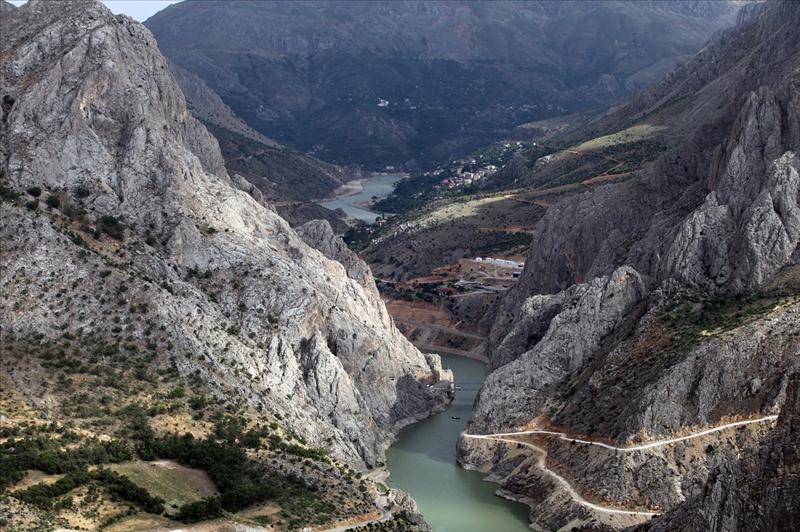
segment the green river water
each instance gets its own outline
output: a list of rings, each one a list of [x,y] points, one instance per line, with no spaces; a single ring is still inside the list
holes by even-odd
[[[456,462],[456,443],[470,416],[476,391],[465,390],[457,391],[455,400],[448,410],[404,429],[387,453],[387,467],[390,473],[389,486],[408,492],[417,502],[421,513],[436,532],[528,532],[528,507],[493,495],[498,485],[482,481],[483,474],[461,469]],[[485,374],[484,364],[467,358],[442,355],[443,366],[453,370],[456,383],[475,383],[483,381]],[[474,390],[474,386],[464,387]]]
[[[347,215],[353,218],[359,219],[369,224],[374,223],[379,214],[358,206],[362,202],[369,201],[374,198],[381,199],[391,194],[394,189],[397,182],[403,179],[404,175],[381,175],[374,177],[361,179],[362,190],[355,194],[340,196],[326,200],[318,200],[317,203],[322,206],[332,210],[340,208],[344,210]]]

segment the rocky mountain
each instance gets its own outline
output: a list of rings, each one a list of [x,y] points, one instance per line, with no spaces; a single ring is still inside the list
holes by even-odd
[[[2,16],[2,95],[0,300],[4,425],[11,435],[37,434],[47,442],[55,420],[73,427],[73,437],[104,441],[122,435],[133,448],[170,457],[191,451],[192,436],[208,435],[214,422],[217,441],[204,440],[207,449],[250,441],[253,451],[231,450],[225,460],[255,460],[293,488],[232,493],[233,485],[222,482],[232,470],[209,469],[221,493],[214,506],[184,508],[183,513],[238,508],[238,501],[279,494],[289,498],[319,481],[299,506],[288,499],[276,499],[295,527],[305,519],[349,518],[360,512],[378,512],[365,484],[359,492],[351,470],[378,463],[399,428],[443,407],[450,400],[451,378],[435,355],[422,355],[398,332],[376,292],[368,267],[347,251],[325,223],[304,227],[301,238],[269,205],[243,191],[248,181],[229,176],[216,139],[187,110],[185,99],[148,29],[126,16],[115,16],[97,0],[32,1]],[[3,475],[24,463],[15,458],[26,446],[4,447]],[[301,508],[336,492],[361,506],[327,501],[309,514]],[[180,447],[170,447],[170,433],[189,433]],[[56,460],[54,473],[72,471]],[[59,446],[58,457],[70,450]]]
[[[228,172],[236,179],[240,176],[249,183],[244,189],[252,192],[255,198],[272,204],[278,213],[294,227],[315,219],[326,219],[341,235],[348,228],[342,216],[315,203],[310,200],[332,196],[345,182],[361,177],[359,167],[344,168],[329,164],[282,145],[253,130],[224,103],[221,98],[198,77],[171,63],[171,70],[186,99],[188,110],[202,122],[217,139]]]
[[[346,182],[359,176],[357,170],[345,169],[328,164],[281,145],[252,129],[224,103],[220,97],[199,77],[175,65],[169,64],[174,76],[186,98],[188,107],[195,117],[205,124],[218,140],[228,172],[240,174],[257,187],[269,202],[299,201],[327,197]]]
[[[800,459],[798,455],[799,429],[797,416],[800,403],[800,386],[797,376],[793,376],[788,384],[785,404],[774,430],[757,449],[752,450],[739,460],[726,465],[713,473],[710,481],[701,494],[683,504],[652,524],[649,530],[696,530],[700,529],[712,531],[757,530],[792,530],[800,518],[800,509],[797,504],[797,497],[800,490],[798,483],[798,470]]]
[[[265,2],[204,0],[175,3],[146,21],[170,61],[201,78],[250,126],[267,136],[336,164],[359,163],[370,169],[383,169],[385,165],[414,167],[434,164],[496,140],[520,123],[606,104],[654,82],[678,60],[695,52],[713,32],[734,24],[741,1],[555,2],[531,0],[525,2],[339,1]]]
[[[488,472],[508,494],[532,503],[532,518],[545,526],[563,526],[575,517],[591,525],[619,528],[670,510],[662,529],[748,530],[769,523],[788,530],[781,510],[796,493],[791,450],[782,457],[777,442],[791,446],[794,390],[789,381],[800,365],[800,162],[796,156],[800,147],[800,34],[794,29],[800,22],[800,7],[794,2],[770,2],[709,42],[692,60],[678,66],[658,84],[589,124],[571,139],[607,138],[645,129],[661,131],[668,144],[654,162],[624,178],[570,195],[551,205],[537,223],[522,277],[501,303],[491,334],[491,371],[480,393],[468,431],[477,434],[507,432],[529,427],[549,428],[576,438],[625,447],[639,441],[659,441],[739,419],[755,419],[782,411],[775,430],[760,423],[635,452],[617,453],[556,438],[537,438],[538,456],[520,455],[514,445],[463,438],[462,462]],[[758,466],[766,469],[751,495],[765,504],[756,516],[734,485],[755,477]],[[554,471],[584,498],[568,497],[553,479]],[[613,509],[629,510],[627,517],[614,519]],[[608,509],[600,511],[585,504],[587,500]]]

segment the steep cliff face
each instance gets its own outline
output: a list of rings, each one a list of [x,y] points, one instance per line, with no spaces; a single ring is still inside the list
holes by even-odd
[[[710,480],[701,493],[643,529],[656,531],[681,530],[737,531],[754,530],[793,530],[800,519],[800,510],[797,503],[800,492],[800,426],[798,419],[800,404],[800,379],[794,375],[789,384],[786,400],[774,430],[757,449],[753,449],[738,461],[733,461],[715,470]]]
[[[521,352],[515,359],[490,373],[481,391],[471,423],[478,433],[495,432],[502,427],[521,425],[532,418],[531,413],[543,411],[545,395],[540,392],[592,363],[592,359],[615,332],[619,333],[642,304],[645,291],[644,283],[638,273],[624,266],[608,277],[598,278],[589,283],[576,286],[555,296],[534,296],[526,301],[513,328],[493,353],[506,360]]]
[[[710,178],[716,182],[702,204],[681,223],[666,251],[664,263],[660,267],[660,277],[677,279],[686,284],[712,293],[752,291],[766,285],[781,268],[792,263],[792,256],[800,241],[800,181],[796,139],[800,131],[794,130],[797,119],[800,92],[791,88],[786,102],[781,102],[769,88],[763,87],[750,94],[733,128],[731,138],[725,145],[727,156],[724,172]]]
[[[27,194],[27,205],[20,197],[2,202],[2,330],[6,340],[44,342],[70,333],[90,342],[139,342],[153,352],[149,368],[174,365],[182,376],[201,380],[220,396],[269,415],[313,444],[354,465],[376,464],[398,428],[446,404],[449,387],[437,357],[423,357],[394,327],[376,293],[368,270],[335,262],[343,255],[324,255],[304,243],[277,214],[237,188],[227,174],[216,140],[188,113],[183,96],[148,30],[128,17],[114,16],[97,1],[49,2],[34,0],[2,18],[3,186],[9,197]],[[40,408],[53,408],[59,400],[58,391],[35,384],[40,367],[35,360],[10,359],[4,352],[4,364],[18,383],[31,382],[28,393]],[[170,340],[166,346],[155,342],[152,330]],[[326,234],[326,252],[335,247],[333,234]]]
[[[800,7],[794,2],[773,2],[742,19],[739,26],[708,44],[692,61],[680,66],[661,83],[588,127],[628,128],[633,122],[666,128],[672,146],[653,166],[625,181],[569,197],[550,208],[537,226],[521,280],[503,300],[492,330],[492,369],[478,399],[469,431],[479,434],[513,431],[531,427],[548,428],[581,438],[625,446],[639,440],[660,440],[741,419],[777,413],[786,399],[789,378],[800,366],[800,285],[797,281],[800,237],[800,148],[798,70],[800,63]],[[568,479],[587,499],[614,508],[668,510],[700,496],[706,506],[701,513],[709,527],[721,530],[737,529],[723,518],[731,484],[714,479],[736,467],[739,453],[755,453],[767,428],[749,424],[747,429],[620,455],[548,437],[536,443],[548,454],[545,463]],[[519,462],[518,451],[507,445],[487,450],[485,440],[462,439],[462,462],[486,470],[509,492],[542,503],[537,491],[554,489],[540,469]],[[591,519],[611,515],[574,502],[569,510],[534,504],[533,518],[549,526],[562,526],[575,516]],[[784,523],[777,512],[782,495],[776,495],[778,506],[763,506],[763,522]]]
[[[207,126],[217,139],[229,174],[241,174],[270,202],[286,204],[294,202],[304,205],[306,210],[312,210],[317,217],[328,219],[338,224],[342,233],[344,224],[330,211],[309,201],[330,196],[347,181],[358,177],[358,169],[337,167],[281,145],[252,129],[199,77],[170,62],[170,68],[187,101],[187,105],[192,114]],[[286,220],[296,226],[309,220],[301,220],[296,216]],[[287,211],[279,211],[284,217]]]
[[[752,21],[726,32],[706,46],[695,58],[675,68],[661,83],[580,130],[581,136],[596,136],[637,124],[665,127],[676,146],[659,158],[653,169],[634,179],[573,197],[555,206],[537,226],[526,271],[518,293],[552,293],[599,275],[607,275],[619,265],[628,264],[660,281],[677,276],[694,286],[720,294],[763,286],[769,276],[786,264],[797,243],[797,201],[791,173],[797,169],[796,155],[800,136],[798,113],[797,65],[800,39],[793,29],[799,15],[791,2],[774,2]],[[745,262],[773,263],[766,271],[755,271]],[[710,228],[703,234],[695,229],[708,220]],[[774,209],[768,208],[769,198],[778,198]],[[759,233],[767,239],[755,245]]]
[[[321,252],[328,258],[339,262],[345,267],[348,277],[359,283],[373,298],[375,302],[379,302],[380,298],[368,265],[362,260],[345,244],[343,240],[335,235],[329,223],[324,220],[312,220],[297,228],[296,232],[305,243]],[[383,321],[389,321],[384,304],[379,304],[375,307],[382,315]]]

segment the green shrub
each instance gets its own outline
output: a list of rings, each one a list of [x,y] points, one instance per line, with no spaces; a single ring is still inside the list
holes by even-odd
[[[145,489],[140,487],[127,478],[113,471],[103,468],[92,473],[92,477],[97,480],[106,487],[109,491],[117,496],[134,504],[146,512],[156,514],[161,514],[164,510],[163,500],[152,496]]]
[[[177,399],[185,397],[186,393],[184,385],[178,385],[170,391],[166,398],[171,399]]]
[[[223,515],[223,510],[217,497],[212,497],[197,501],[185,504],[180,509],[176,519],[185,522],[195,522],[212,519]]]
[[[125,226],[117,217],[109,215],[103,215],[97,220],[98,227],[102,232],[117,240],[124,240],[124,232]]]
[[[132,503],[144,511],[149,513],[160,514],[164,511],[163,501],[150,495],[146,490],[138,486],[126,477],[104,468],[91,472],[81,470],[69,473],[64,477],[52,484],[38,484],[14,494],[16,498],[43,508],[52,508],[56,498],[66,494],[76,488],[92,481],[96,481],[118,497]]]
[[[56,209],[60,207],[61,203],[61,202],[58,196],[52,194],[47,197],[45,204],[46,203],[48,207],[52,209]]]
[[[17,198],[19,194],[13,190],[0,183],[0,202],[5,201],[13,201]]]
[[[118,463],[133,459],[132,451],[123,443],[115,440],[103,442],[91,440],[78,447],[65,450],[61,449],[61,441],[40,436],[15,441],[11,440],[0,445],[0,490],[20,480],[26,470],[39,470],[49,474],[62,474],[80,471],[87,466],[108,463]]]
[[[74,489],[87,483],[91,480],[91,476],[85,469],[80,471],[72,472],[52,484],[39,484],[15,493],[14,497],[44,509],[52,508],[54,499],[68,493]]]
[[[78,198],[83,198],[87,197],[91,194],[91,190],[87,184],[82,183],[74,187],[73,192],[74,196]]]

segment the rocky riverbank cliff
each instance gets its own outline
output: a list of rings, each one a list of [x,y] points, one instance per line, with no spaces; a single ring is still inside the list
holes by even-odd
[[[216,139],[187,112],[185,99],[149,31],[129,17],[115,16],[97,0],[34,1],[2,15],[2,92],[2,180],[0,277],[1,323],[4,344],[30,348],[3,351],[3,368],[36,408],[53,412],[63,399],[47,368],[28,351],[70,337],[83,346],[108,344],[120,348],[101,353],[99,364],[118,358],[153,374],[167,367],[191,386],[203,384],[217,399],[247,408],[359,469],[377,464],[399,428],[444,407],[450,399],[451,379],[437,356],[423,355],[398,332],[378,296],[368,268],[348,251],[325,223],[302,227],[300,236],[267,204],[259,203],[243,190],[248,183],[229,178]],[[81,368],[89,347],[72,361]]]
[[[611,508],[670,513],[669,523],[706,523],[715,530],[758,530],[756,523],[789,523],[775,516],[789,504],[797,513],[796,459],[790,454],[773,460],[778,439],[792,438],[787,386],[800,364],[800,73],[800,3],[776,0],[759,6],[651,89],[592,122],[582,134],[609,134],[637,124],[666,129],[674,143],[652,166],[623,181],[569,197],[551,207],[537,226],[521,279],[503,300],[491,333],[491,372],[482,388],[467,431],[480,435],[540,426],[619,446],[687,434],[735,420],[752,419],[784,411],[776,429],[768,421],[638,452],[618,453],[548,437],[536,443],[548,452],[543,466],[565,478],[586,500]],[[564,494],[563,487],[535,465],[540,453],[521,454],[513,445],[464,438],[460,443],[462,463],[489,473],[505,493],[532,503],[532,520],[549,528],[577,522],[618,528],[651,518],[595,510]],[[734,479],[754,479],[762,466],[760,514],[748,512]],[[727,522],[723,516],[733,507],[738,513]]]
[[[757,448],[748,451],[741,459],[724,464],[714,471],[709,481],[701,492],[673,510],[647,528],[654,531],[695,530],[721,531],[734,530],[794,530],[800,520],[800,509],[797,496],[800,491],[800,378],[796,375],[790,379],[785,403],[775,428]]]

